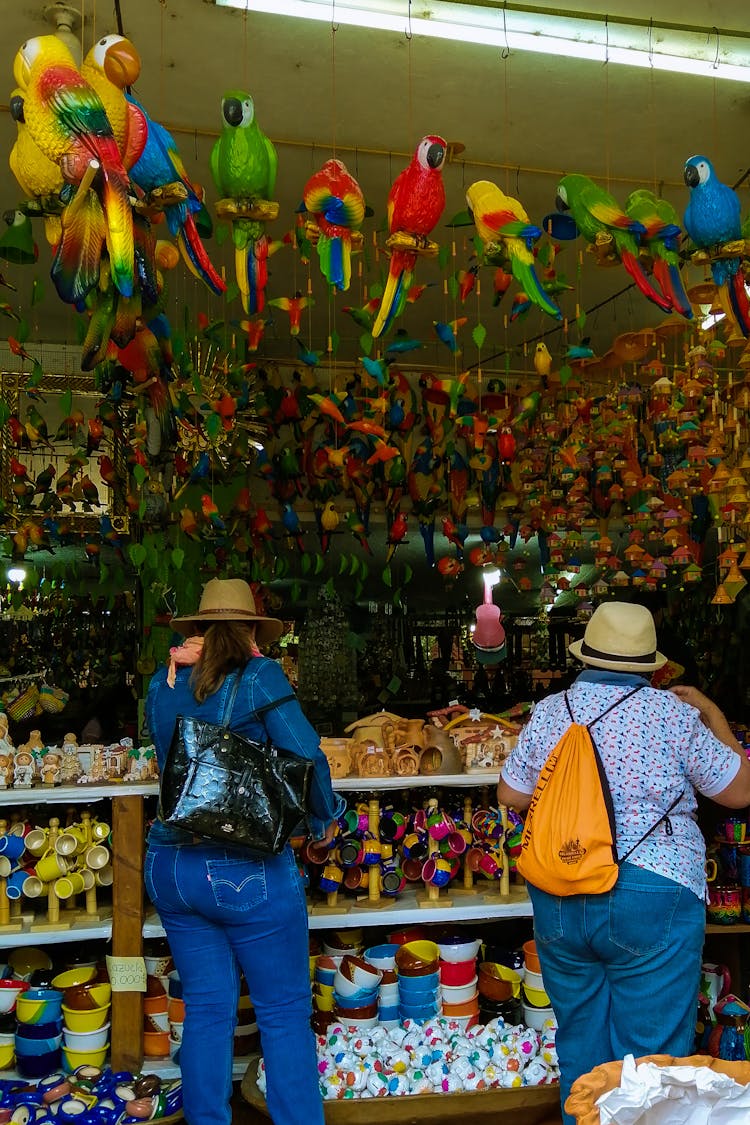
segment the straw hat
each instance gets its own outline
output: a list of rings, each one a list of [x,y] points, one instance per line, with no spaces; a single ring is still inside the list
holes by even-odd
[[[583,639],[570,644],[569,651],[575,658],[592,667],[618,671],[637,672],[650,672],[662,668],[668,659],[657,650],[655,625],[651,613],[644,606],[623,602],[604,602],[596,609],[588,622]]]
[[[282,634],[283,624],[281,620],[264,616],[257,613],[253,594],[247,583],[241,579],[223,579],[213,578],[204,587],[198,610],[194,614],[173,618],[170,623],[172,628],[183,635],[188,635],[194,631],[194,627],[203,623],[222,621],[230,621],[257,622],[256,637],[259,644],[270,644]]]

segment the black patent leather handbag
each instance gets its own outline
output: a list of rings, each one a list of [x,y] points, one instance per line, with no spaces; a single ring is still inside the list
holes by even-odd
[[[163,823],[186,831],[209,842],[242,846],[265,854],[280,854],[294,830],[309,815],[308,802],[313,762],[279,748],[268,739],[264,742],[253,741],[230,729],[232,711],[242,676],[241,670],[235,674],[220,725],[189,716],[178,716],[173,737],[161,776],[158,817]],[[256,710],[256,717],[294,698],[293,693]]]

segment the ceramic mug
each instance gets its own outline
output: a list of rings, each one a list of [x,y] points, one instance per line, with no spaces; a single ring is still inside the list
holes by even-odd
[[[66,858],[58,853],[53,849],[48,849],[37,861],[35,868],[35,874],[44,882],[52,882],[58,878],[66,874],[69,866]]]
[[[442,857],[431,857],[425,861],[422,870],[422,878],[425,882],[437,887],[443,887],[450,881],[452,874],[452,865],[448,860]]]
[[[6,856],[0,854],[0,877],[8,877],[13,869],[13,861]]]
[[[55,892],[59,898],[65,900],[83,892],[85,888],[84,880],[82,875],[79,871],[71,870],[68,874],[55,880],[54,887]]]
[[[3,855],[13,862],[18,860],[26,849],[25,837],[9,834],[0,836],[0,855]]]
[[[105,846],[98,844],[88,848],[85,853],[85,862],[88,867],[96,871],[108,865],[110,861],[110,852]]]
[[[716,860],[712,858],[708,858],[705,863],[705,869],[707,882],[713,882],[716,880],[718,872],[718,865]]]
[[[24,838],[26,848],[32,855],[41,856],[47,850],[48,846],[49,829],[37,827],[32,829]]]
[[[362,847],[363,851],[362,863],[366,865],[374,865],[380,862],[382,854],[382,848],[379,840],[369,837],[363,841]]]
[[[327,864],[323,869],[319,883],[319,888],[326,893],[331,893],[337,891],[341,884],[344,873],[342,868],[335,864]]]
[[[104,887],[111,886],[113,882],[113,869],[111,864],[107,864],[107,865],[99,869],[94,872],[94,880],[96,885]]]
[[[45,882],[35,874],[28,874],[24,882],[22,890],[24,895],[29,898],[43,897],[48,894],[49,884]]]
[[[396,842],[404,837],[406,828],[406,818],[401,812],[393,811],[381,816],[379,827],[379,832],[381,839],[384,843],[392,843]]]
[[[730,817],[725,820],[723,824],[723,833],[727,840],[738,843],[745,842],[747,826],[745,820],[739,817]]]
[[[87,839],[81,839],[80,834],[71,827],[58,835],[54,844],[55,850],[61,855],[67,857],[73,857],[86,849],[87,843]]]
[[[91,840],[96,843],[103,843],[107,841],[111,832],[111,827],[107,823],[94,820],[91,824]]]
[[[720,925],[731,925],[737,923],[740,919],[742,911],[742,890],[737,884],[723,883],[711,883],[709,887],[709,899],[707,909],[708,918],[710,922]]]
[[[361,841],[353,837],[348,837],[340,841],[337,849],[339,862],[345,867],[355,867],[362,863],[364,853]]]
[[[389,896],[394,896],[400,893],[404,889],[406,881],[403,873],[401,869],[391,864],[383,867],[381,875],[381,886],[383,894]]]
[[[428,855],[428,843],[426,835],[421,832],[413,832],[404,836],[402,845],[403,853],[406,858],[423,859]]]
[[[417,882],[421,881],[422,873],[423,861],[416,858],[404,858],[401,863],[401,870],[406,880],[410,882]]]
[[[23,887],[25,882],[28,877],[28,872],[21,868],[16,868],[8,877],[6,883],[6,894],[8,899],[12,901],[20,899],[23,892]]]
[[[369,871],[358,866],[347,867],[343,875],[343,885],[348,890],[356,890],[362,888],[367,888],[369,883]]]

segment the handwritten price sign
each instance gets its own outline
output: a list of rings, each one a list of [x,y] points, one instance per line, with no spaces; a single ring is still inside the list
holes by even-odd
[[[144,959],[140,957],[127,957],[106,955],[106,963],[111,985],[113,992],[146,992],[147,986],[147,973]]]

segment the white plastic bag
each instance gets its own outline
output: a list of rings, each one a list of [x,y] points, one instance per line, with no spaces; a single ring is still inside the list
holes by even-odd
[[[623,1062],[620,1086],[602,1095],[596,1103],[599,1109],[601,1125],[719,1125],[746,1125],[750,1120],[750,1086],[740,1085],[729,1076],[701,1066],[681,1066],[661,1067],[653,1063],[636,1064],[633,1055],[627,1055]]]

